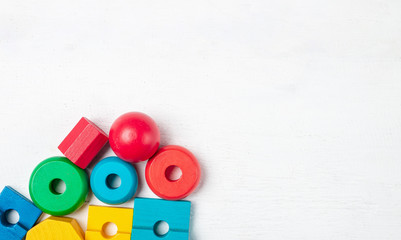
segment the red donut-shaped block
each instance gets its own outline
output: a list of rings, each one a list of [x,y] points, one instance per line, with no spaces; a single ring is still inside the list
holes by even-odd
[[[174,145],[162,147],[147,163],[145,173],[147,183],[152,191],[158,196],[167,200],[177,200],[185,198],[193,192],[199,184],[201,173],[200,165],[194,155],[188,150],[182,147]],[[169,174],[169,170],[172,165],[181,169],[182,173],[181,177],[176,180],[171,180],[167,175]]]

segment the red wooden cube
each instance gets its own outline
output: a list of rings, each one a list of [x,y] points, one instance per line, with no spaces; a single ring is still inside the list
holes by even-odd
[[[85,169],[102,148],[106,144],[108,140],[108,136],[98,127],[94,123],[83,117],[62,142],[58,147],[61,152],[70,160],[79,167]]]

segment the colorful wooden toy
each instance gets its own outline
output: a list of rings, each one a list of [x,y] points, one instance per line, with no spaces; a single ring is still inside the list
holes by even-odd
[[[199,163],[193,154],[185,148],[179,146],[171,145],[170,146],[166,146],[160,149],[147,163],[145,172],[146,180],[150,188],[155,194],[164,199],[171,200],[178,200],[184,198],[193,192],[199,183],[201,172]],[[177,180],[172,180],[167,176],[172,167],[177,167],[181,169],[183,175]]]
[[[132,231],[132,236],[131,240],[155,240],[159,239],[168,240],[188,240],[189,238],[189,234],[188,232],[174,231],[169,231],[167,234],[159,236],[155,231],[147,229],[136,229]]]
[[[26,234],[28,230],[32,228],[35,223],[42,213],[42,211],[38,208],[29,200],[19,193],[7,185],[0,194],[0,239],[15,240],[21,240]],[[19,221],[15,224],[8,222],[7,217],[8,211],[15,210],[19,215]]]
[[[130,112],[122,115],[114,121],[110,129],[109,138],[110,146],[117,156],[126,161],[131,162],[137,162],[149,159],[158,149],[160,140],[160,132],[154,120],[147,115],[139,112]]]
[[[133,240],[150,240],[164,238],[162,239],[177,240],[188,240],[189,230],[190,214],[191,202],[187,201],[171,201],[156,199],[136,198],[134,202],[134,207],[133,226],[131,238]],[[160,236],[155,230],[156,226],[160,221],[165,221],[169,226],[169,231],[164,235]]]
[[[57,216],[65,215],[73,212],[79,208],[84,203],[88,193],[88,178],[86,172],[64,157],[52,157],[41,162],[34,170],[30,178],[29,189],[30,195],[34,203],[43,211],[49,214]],[[58,181],[63,181],[67,187],[63,193],[57,192],[54,186]]]
[[[79,167],[85,169],[106,143],[107,143],[108,139],[107,135],[98,127],[90,121],[83,117],[72,130],[62,142],[58,148],[65,156]]]
[[[130,240],[133,216],[133,209],[125,208],[106,207],[96,206],[89,206],[88,216],[87,229],[85,236],[85,240]],[[104,230],[104,226],[108,223],[114,223],[118,229],[117,233],[113,236],[108,236]]]
[[[84,240],[84,233],[83,231],[75,219],[71,218],[61,217],[57,217],[51,216],[28,231],[27,235],[26,240]]]
[[[129,163],[124,161],[117,157],[109,157],[104,159],[97,164],[93,170],[91,174],[90,181],[91,188],[96,197],[101,201],[105,203],[112,204],[120,204],[125,202],[131,199],[134,195],[137,189],[138,184],[138,180],[137,173],[134,167]],[[110,183],[110,179],[113,175],[120,177],[121,181],[121,185],[115,189]]]

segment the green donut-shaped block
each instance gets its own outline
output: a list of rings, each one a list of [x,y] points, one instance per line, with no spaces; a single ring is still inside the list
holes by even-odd
[[[72,213],[73,212],[82,206],[85,201],[88,194],[88,177],[85,171],[78,167],[65,157],[51,157],[41,162],[34,170],[30,178],[29,190],[31,198],[36,205],[44,212],[56,216],[60,216]],[[63,193],[57,193],[54,187],[54,182],[61,180],[65,182],[66,188]]]

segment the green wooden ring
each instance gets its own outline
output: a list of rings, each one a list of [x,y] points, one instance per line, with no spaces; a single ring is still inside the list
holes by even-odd
[[[41,162],[34,170],[30,178],[29,190],[31,198],[36,205],[38,207],[44,212],[56,216],[60,216],[72,213],[83,205],[88,194],[88,177],[85,171],[77,166],[65,157],[51,157]],[[64,192],[60,194],[55,191],[53,185],[55,180],[61,180],[65,182],[66,188]]]

